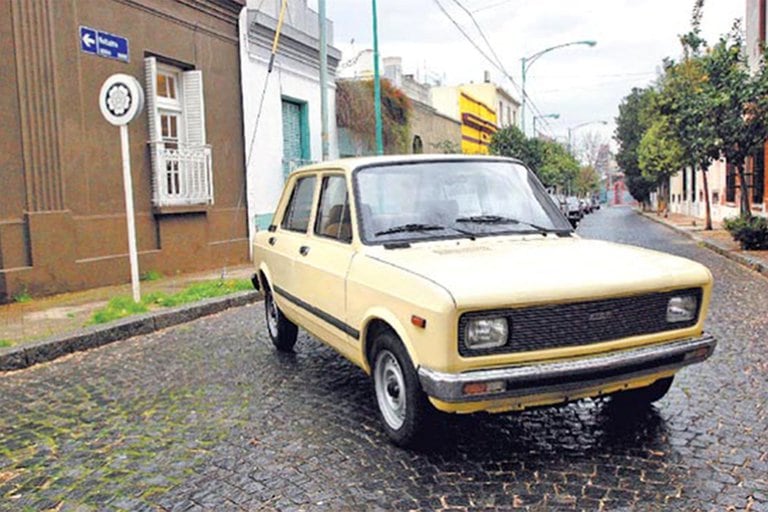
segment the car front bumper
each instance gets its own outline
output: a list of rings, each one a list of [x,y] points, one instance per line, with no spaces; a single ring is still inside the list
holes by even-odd
[[[591,388],[611,387],[614,383],[640,379],[656,374],[675,371],[685,366],[703,361],[712,355],[717,342],[713,336],[706,334],[700,337],[624,350],[564,361],[544,362],[460,373],[442,373],[420,366],[418,373],[423,390],[432,398],[449,403],[457,403],[495,400],[543,394],[558,393],[567,397],[569,393]],[[484,385],[494,392],[478,392]]]

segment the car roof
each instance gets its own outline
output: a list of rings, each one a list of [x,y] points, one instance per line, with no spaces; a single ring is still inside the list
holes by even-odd
[[[524,165],[519,159],[499,156],[452,154],[415,154],[411,155],[393,155],[346,158],[321,162],[298,168],[290,174],[298,173],[313,172],[332,169],[337,170],[342,170],[349,173],[359,168],[374,165],[401,164],[408,163],[431,162],[462,161],[502,161],[515,163]]]

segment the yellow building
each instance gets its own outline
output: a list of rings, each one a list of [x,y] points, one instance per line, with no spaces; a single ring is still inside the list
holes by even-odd
[[[459,92],[459,106],[461,117],[462,145],[462,152],[465,154],[488,154],[488,148],[493,134],[497,130],[496,123],[496,111],[486,105],[473,97],[463,92]]]
[[[458,87],[433,87],[430,91],[430,99],[433,106],[440,112],[461,122],[462,143],[461,148],[463,154],[488,154],[488,148],[493,134],[497,129],[497,115],[495,110],[475,97],[463,91]]]

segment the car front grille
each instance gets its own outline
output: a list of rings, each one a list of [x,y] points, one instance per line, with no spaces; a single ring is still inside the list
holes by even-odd
[[[669,292],[648,294],[600,300],[523,308],[470,312],[461,315],[458,326],[459,340],[459,353],[463,356],[474,356],[531,351],[585,345],[633,336],[650,334],[690,327],[696,325],[701,307],[702,291],[699,287]],[[475,350],[468,348],[465,342],[466,325],[469,320],[479,317],[506,317],[510,325],[508,342],[501,347]],[[668,323],[666,319],[667,305],[670,297],[692,294],[697,298],[697,311],[693,321]]]

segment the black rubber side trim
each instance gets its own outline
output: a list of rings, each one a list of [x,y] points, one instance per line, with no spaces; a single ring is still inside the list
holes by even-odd
[[[286,299],[317,317],[358,340],[360,339],[360,331],[355,329],[338,319],[315,307],[293,295],[278,286],[273,286],[274,291],[282,296]]]

